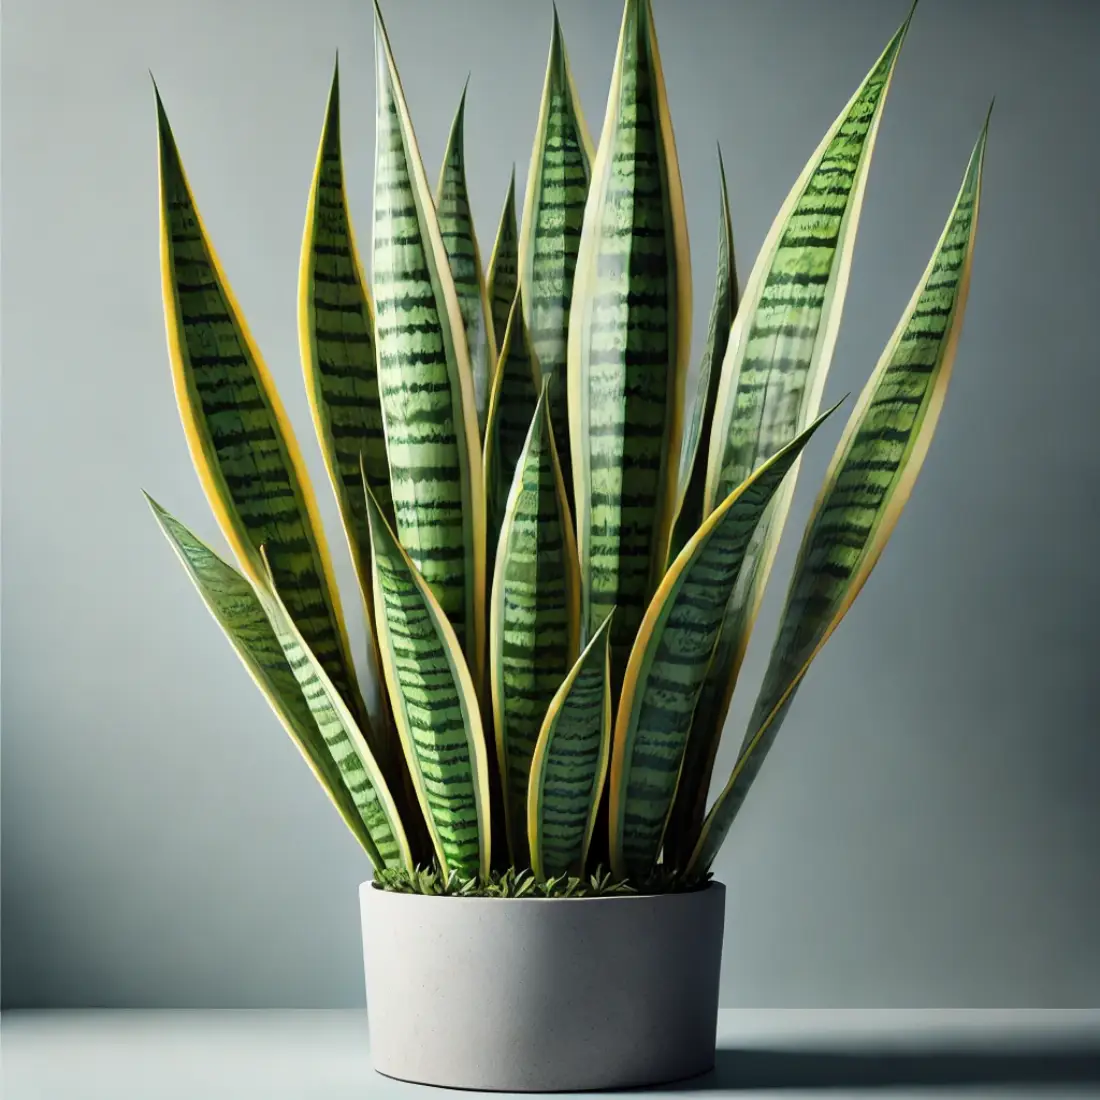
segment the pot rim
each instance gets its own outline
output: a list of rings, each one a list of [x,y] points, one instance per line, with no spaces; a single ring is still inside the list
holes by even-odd
[[[645,902],[657,903],[673,899],[680,899],[726,892],[725,884],[717,879],[710,879],[704,886],[691,889],[662,893],[610,895],[566,898],[562,897],[549,898],[541,897],[496,897],[449,895],[435,895],[389,890],[376,884],[372,878],[361,882],[359,889],[362,897],[372,893],[413,901],[456,901],[498,904],[503,902],[533,904],[592,902],[612,903]]]

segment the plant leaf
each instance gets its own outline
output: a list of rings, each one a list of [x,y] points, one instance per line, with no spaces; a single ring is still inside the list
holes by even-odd
[[[334,73],[307,211],[299,277],[299,335],[307,392],[326,464],[339,504],[363,591],[370,593],[370,542],[361,472],[361,455],[374,493],[388,521],[393,523],[393,507],[377,377],[373,304],[358,254],[347,203],[340,138],[339,68]]]
[[[538,879],[568,872],[582,874],[595,823],[608,763],[611,720],[609,618],[600,626],[551,701],[542,724],[532,760],[527,809],[527,825],[532,867]]]
[[[320,728],[253,585],[153,500],[147,497],[157,522],[179,558],[203,600],[352,833],[356,836],[376,869],[395,865],[412,866],[401,858],[401,824],[392,825],[385,811],[386,798],[384,782],[376,789],[359,753],[359,743],[340,725],[327,723]]]
[[[498,762],[504,794],[504,811],[512,865],[527,865],[527,795],[531,760],[547,706],[577,656],[579,632],[579,571],[572,523],[556,453],[544,385],[518,461],[505,509],[490,603],[489,666]]]
[[[368,487],[367,496],[373,553],[373,578],[382,666],[399,733],[436,854],[445,876],[453,870],[488,875],[490,848],[489,781],[486,746],[475,687],[455,633],[430,588],[385,521]]]
[[[290,614],[348,705],[366,721],[323,531],[291,425],[210,242],[193,199],[159,93],[156,97],[159,130],[162,282],[168,345],[176,398],[191,454],[206,496],[223,533],[249,579],[261,581],[265,572],[259,548],[267,545],[272,569],[284,592]]]
[[[375,3],[378,92],[373,259],[378,369],[397,532],[402,544],[454,628],[478,683],[482,678],[485,589],[485,521],[480,446],[472,375],[461,313],[431,195],[380,11]]]
[[[649,0],[627,0],[602,137],[593,171],[577,262],[569,337],[568,397],[582,589],[582,629],[588,634],[604,621],[612,606],[619,607],[611,629],[613,692],[618,683],[645,607],[663,572],[676,491],[685,377],[690,340],[691,288],[686,224],[678,166]]]
[[[738,287],[726,180],[721,153],[719,149],[720,192],[721,198],[717,274],[706,343],[699,371],[695,406],[687,425],[681,456],[679,501],[670,550],[670,564],[703,521],[703,493],[710,438],[722,362],[738,301]],[[664,835],[664,862],[678,865],[687,857],[703,821],[709,785],[722,724],[709,721],[705,705],[697,707],[688,737],[675,798]],[[713,690],[718,680],[704,681],[703,693]]]
[[[511,310],[492,387],[485,439],[484,465],[486,484],[487,542],[490,560],[494,559],[502,520],[515,469],[532,421],[539,394],[537,387],[538,369],[517,293]]]
[[[703,501],[706,464],[722,363],[738,301],[738,285],[726,179],[721,151],[719,147],[720,203],[717,272],[706,341],[698,373],[696,400],[691,415],[686,424],[680,459],[680,484],[676,514],[668,560],[674,560],[703,521]]]
[[[763,512],[809,440],[834,406],[736,488],[693,536],[668,571],[647,610],[628,663],[615,724],[610,785],[610,849],[612,870],[617,876],[645,883],[655,868],[676,790],[695,708],[723,618],[723,612],[742,565],[749,540]]]
[[[555,8],[551,43],[528,177],[519,243],[519,276],[525,318],[541,370],[550,381],[550,407],[558,451],[571,503],[573,491],[566,381],[569,321],[575,271],[594,152],[571,74],[564,40]]]
[[[880,557],[909,496],[934,432],[951,374],[969,288],[988,125],[988,119],[970,160],[957,200],[931,260],[901,320],[862,393],[836,451],[805,532],[769,666],[733,774],[708,815],[692,857],[692,867],[706,869],[711,864],[776,735],[797,688],[812,661],[844,617]]]
[[[868,171],[893,72],[912,16],[912,11],[814,152],[777,215],[748,279],[731,331],[723,363],[708,453],[703,508],[705,516],[763,460],[791,439],[816,416],[839,329]],[[793,476],[784,483],[755,533],[731,601],[698,711],[712,730],[705,736],[708,743],[721,732],[797,482],[797,464]],[[708,787],[709,775],[700,776],[701,789]]]
[[[312,653],[289,615],[269,568],[265,586],[256,586],[256,592],[320,732],[335,755],[340,752],[339,765],[386,866],[413,867],[409,844],[394,800],[381,770],[353,716],[323,668]]]
[[[489,304],[480,255],[468,199],[464,153],[464,116],[466,92],[464,88],[453,122],[435,197],[441,235],[446,250],[462,316],[472,371],[479,431],[484,432],[491,371],[496,361],[496,350]]]
[[[495,346],[498,359],[503,349],[506,329],[518,286],[518,235],[515,200],[515,172],[513,168],[492,254],[490,258],[487,280],[487,295],[489,299]]]
[[[389,522],[393,523],[393,509],[376,368],[373,305],[357,251],[346,198],[340,138],[339,74],[335,67],[308,204],[299,275],[299,340],[307,393],[326,468],[336,496],[371,633],[368,661],[374,683],[381,688],[371,592],[370,541],[361,471],[362,462]],[[397,785],[402,767],[400,747],[393,734],[384,703],[372,709],[369,744],[385,775]]]

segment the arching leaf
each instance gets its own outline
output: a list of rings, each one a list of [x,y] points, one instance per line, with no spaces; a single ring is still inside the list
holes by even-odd
[[[362,753],[365,743],[352,722],[350,729],[338,722],[318,724],[286,653],[252,584],[152,499],[147,499],[160,526],[208,608],[350,830],[364,848],[376,869],[407,864],[401,827],[382,781],[376,787],[371,777],[369,749]]]
[[[988,119],[969,163],[956,203],[924,276],[864,390],[835,453],[804,536],[772,656],[734,772],[707,817],[692,856],[692,866],[699,870],[709,867],[766,756],[808,666],[842,620],[879,559],[913,487],[934,432],[950,378],[967,299],[978,218],[982,172],[988,127]]]
[[[679,779],[694,711],[720,628],[725,607],[744,560],[745,551],[761,515],[816,429],[833,410],[829,410],[729,495],[696,532],[666,574],[643,619],[627,668],[615,725],[610,790],[610,849],[613,874],[644,882],[654,870]]]
[[[813,153],[776,217],[748,279],[729,338],[722,369],[707,460],[703,508],[704,516],[768,456],[814,419],[817,414],[840,325],[867,177],[894,69],[912,16],[912,11]],[[730,603],[698,711],[712,727],[707,742],[721,733],[796,487],[798,465],[783,485],[755,533]],[[704,791],[709,785],[709,772],[697,780]]]

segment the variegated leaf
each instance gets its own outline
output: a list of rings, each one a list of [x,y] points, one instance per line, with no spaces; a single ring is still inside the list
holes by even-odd
[[[602,136],[593,171],[575,274],[569,332],[568,395],[578,543],[582,577],[582,630],[590,635],[615,606],[619,608],[611,627],[613,693],[647,604],[663,572],[676,491],[685,377],[690,339],[691,291],[686,222],[676,153],[649,0],[627,0]]]
[[[527,796],[531,759],[548,704],[577,657],[579,634],[579,574],[573,528],[549,418],[547,391],[544,386],[519,457],[504,512],[490,605],[489,665],[498,762],[504,795],[504,807],[512,866],[527,866]]]
[[[605,780],[609,756],[611,717],[609,619],[599,628],[549,704],[535,747],[531,768],[527,804],[527,827],[532,869],[540,880],[565,873],[583,875]]]
[[[694,870],[709,868],[766,756],[809,665],[842,620],[879,559],[913,487],[934,432],[950,379],[969,288],[988,126],[988,119],[969,163],[956,203],[927,269],[864,390],[835,453],[804,536],[772,656],[734,772],[707,816],[691,859]]]

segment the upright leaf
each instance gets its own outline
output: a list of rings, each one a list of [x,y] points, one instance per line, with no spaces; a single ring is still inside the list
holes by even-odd
[[[341,152],[339,82],[338,68],[334,73],[308,205],[299,276],[299,337],[307,392],[324,459],[339,504],[362,589],[370,593],[369,535],[360,459],[383,512],[392,523],[393,509],[375,356],[373,303],[361,266],[348,208]]]
[[[814,152],[776,217],[750,275],[731,330],[722,367],[707,459],[703,509],[704,516],[764,460],[791,439],[816,416],[839,329],[868,171],[893,72],[911,19],[912,11]],[[709,744],[721,732],[795,489],[798,467],[783,485],[753,537],[745,564],[731,600],[699,707]],[[698,790],[707,791],[710,770],[696,778]],[[701,806],[696,805],[694,821],[701,821]]]
[[[485,439],[484,464],[485,471],[488,557],[491,561],[495,557],[500,528],[517,463],[525,442],[538,399],[537,379],[538,369],[517,293],[511,310],[492,387]]]
[[[609,619],[597,630],[550,703],[538,737],[531,766],[526,818],[532,869],[539,880],[566,873],[582,875],[597,816],[609,758],[611,718]]]
[[[356,248],[345,191],[340,138],[339,68],[334,73],[308,204],[299,275],[299,341],[308,397],[324,460],[336,496],[371,631],[370,666],[375,681],[380,687],[374,632],[373,604],[370,598],[370,542],[360,464],[364,465],[388,519],[393,522],[393,511],[375,358],[373,305]],[[386,776],[396,782],[401,770],[400,752],[383,707],[373,714],[370,745]]]
[[[610,850],[612,871],[618,876],[644,882],[655,868],[680,774],[692,718],[721,624],[725,607],[744,560],[745,551],[761,515],[818,426],[834,409],[829,410],[739,486],[705,521],[670,568],[647,611],[628,663],[616,720],[610,788]]]
[[[969,289],[988,125],[988,119],[969,162],[957,200],[932,258],[902,318],[864,390],[836,450],[804,536],[769,666],[733,774],[707,817],[692,857],[694,869],[709,868],[775,737],[795,693],[810,664],[846,614],[881,555],[913,487],[934,432],[950,378]]]
[[[163,301],[176,399],[194,464],[218,523],[250,579],[262,580],[265,572],[259,548],[266,545],[273,574],[282,589],[291,616],[344,699],[357,715],[365,717],[324,535],[291,425],[211,244],[196,206],[158,93]]]
[[[464,153],[464,115],[466,92],[464,88],[453,123],[436,192],[436,203],[441,236],[447,253],[462,316],[473,376],[475,401],[479,430],[484,430],[491,370],[496,361],[496,350],[489,304],[480,255],[468,199]]]
[[[513,168],[492,254],[490,258],[487,280],[487,295],[489,300],[494,340],[498,358],[503,348],[506,329],[518,286],[518,235],[515,200],[515,172]]]
[[[377,114],[373,259],[378,371],[397,532],[404,547],[453,626],[479,682],[482,668],[485,588],[484,507],[480,447],[473,382],[462,317],[430,191],[382,18],[376,2]]]
[[[519,239],[519,282],[523,296],[524,315],[543,374],[550,380],[550,409],[568,494],[572,495],[570,440],[567,415],[567,360],[569,321],[575,271],[594,152],[573,81],[558,17],[555,8],[551,44],[527,182],[522,224]]]
[[[582,584],[582,623],[589,634],[617,607],[611,630],[613,692],[616,687],[645,607],[663,572],[676,489],[684,387],[690,338],[691,292],[686,222],[676,154],[649,0],[627,0],[605,121],[586,208],[575,278],[569,334],[569,412]]]
[[[531,759],[547,707],[577,655],[579,631],[579,575],[573,529],[549,419],[547,395],[544,387],[523,445],[505,508],[490,603],[489,666],[498,762],[504,794],[504,809],[512,866],[527,865],[527,796]]]
[[[454,870],[464,874],[488,874],[490,850],[489,780],[485,740],[474,683],[452,627],[429,586],[393,534],[368,489],[368,514],[372,538],[374,591],[383,670],[398,729],[439,864],[445,875]]]
[[[158,522],[202,598],[346,824],[359,841],[376,869],[400,863],[400,824],[387,816],[384,783],[375,788],[355,743],[343,727],[327,724],[321,732],[268,616],[252,585],[151,498],[147,498]]]
[[[703,501],[706,464],[722,363],[738,301],[738,285],[726,179],[721,153],[719,148],[720,212],[715,290],[710,313],[707,337],[699,367],[695,403],[685,429],[680,462],[680,488],[669,556],[670,562],[677,556],[703,522]]]

